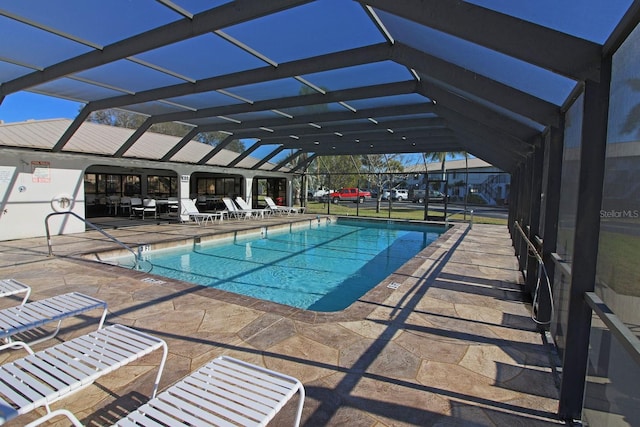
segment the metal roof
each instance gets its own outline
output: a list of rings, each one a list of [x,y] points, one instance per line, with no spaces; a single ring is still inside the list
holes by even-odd
[[[414,0],[396,1],[304,0],[236,1],[156,0],[114,0],[107,2],[21,0],[0,0],[0,98],[24,90],[79,101],[85,106],[51,146],[50,151],[74,151],[73,138],[88,124],[84,121],[94,111],[113,108],[144,114],[147,118],[140,128],[123,136],[118,148],[95,147],[99,152],[118,157],[127,156],[261,169],[267,162],[285,172],[298,161],[301,166],[320,155],[380,153],[414,153],[464,150],[510,172],[528,156],[546,128],[559,125],[563,106],[572,101],[586,79],[597,80],[601,59],[614,51],[639,20],[640,2],[629,0],[545,0],[510,2],[495,0]],[[188,124],[192,128],[160,157],[147,141],[150,125],[172,121]],[[214,147],[203,145],[193,150],[193,140],[200,132],[221,131],[228,135]],[[224,149],[234,138],[247,141],[247,151],[231,159]],[[249,156],[263,161],[246,163]]]
[[[68,128],[71,123],[70,119],[52,119],[48,120],[31,120],[0,125],[0,145],[42,151],[51,150],[56,142]],[[134,133],[133,129],[124,128],[93,123],[85,123],[73,136],[65,147],[68,152],[74,153],[91,154],[108,157],[112,156],[122,146],[122,141],[127,139]],[[142,159],[158,161],[179,142],[181,138],[152,132],[147,132],[121,157],[125,159]],[[174,156],[173,161],[189,163],[194,157],[201,158],[211,151],[211,147],[196,141],[190,141]],[[238,168],[266,170],[273,170],[276,165],[271,162],[261,163],[263,159],[247,156],[238,161]],[[238,153],[223,148],[215,159],[226,165],[238,159]],[[211,159],[204,164],[215,166],[220,165]]]

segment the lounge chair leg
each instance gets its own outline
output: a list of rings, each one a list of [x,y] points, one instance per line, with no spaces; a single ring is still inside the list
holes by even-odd
[[[106,306],[101,317],[98,327],[98,329],[102,329],[103,328],[107,313],[108,310]]]
[[[163,371],[164,367],[168,354],[168,347],[166,343],[167,342],[162,341],[163,355],[158,369],[158,373],[155,381],[154,386],[151,397],[152,399],[156,397],[157,392],[159,388],[159,384]]]
[[[57,325],[55,331],[50,334],[47,335],[37,339],[28,342],[28,345],[35,345],[53,338],[57,335],[61,327],[62,320],[60,320]]]
[[[305,397],[305,390],[303,386],[301,386],[298,391],[299,391],[299,401],[297,410],[296,414],[296,418],[294,422],[294,427],[299,427],[301,419]]]
[[[34,354],[34,353],[30,346],[24,342],[20,341],[11,341],[10,337],[6,339],[6,343],[2,345],[0,345],[0,351],[7,349],[14,349],[23,348],[30,354]]]
[[[83,425],[70,411],[63,409],[59,409],[54,411],[50,411],[45,415],[30,423],[25,425],[25,427],[33,427],[38,426],[47,421],[55,417],[59,416],[63,416],[67,418],[74,426],[79,427],[83,427]]]

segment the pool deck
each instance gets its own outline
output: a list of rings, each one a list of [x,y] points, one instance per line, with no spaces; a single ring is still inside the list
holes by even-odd
[[[555,417],[558,404],[557,377],[552,366],[553,353],[531,319],[530,310],[520,291],[522,282],[507,227],[475,224],[471,230],[464,226],[456,227],[388,278],[398,289],[381,284],[346,312],[326,314],[305,311],[102,264],[79,257],[82,253],[112,249],[117,246],[95,231],[51,238],[55,256],[48,257],[45,237],[0,242],[0,278],[15,278],[33,286],[32,301],[75,290],[108,301],[107,323],[127,324],[167,340],[170,353],[160,385],[162,390],[216,356],[226,354],[297,377],[307,389],[302,426],[541,426],[561,424]],[[79,394],[55,403],[52,408],[68,408],[87,426],[108,425],[146,399],[151,390],[160,355],[149,355],[137,362],[115,371]],[[232,220],[206,227],[151,221],[142,222],[102,221],[106,231],[129,245],[152,244],[222,233],[235,233],[258,227],[317,220],[315,216],[296,215],[243,221]],[[95,329],[100,313],[91,313],[63,323],[59,339],[68,339]],[[291,425],[295,408],[295,398],[270,425]],[[41,408],[4,425],[19,426],[45,413]],[[0,353],[0,364],[25,355],[18,350]],[[19,301],[3,297],[0,307],[15,305]],[[56,340],[34,346],[36,350],[51,346]]]

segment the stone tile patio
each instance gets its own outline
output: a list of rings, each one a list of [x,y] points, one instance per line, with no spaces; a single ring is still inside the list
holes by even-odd
[[[558,393],[551,363],[551,352],[538,331],[520,292],[521,280],[506,226],[476,225],[469,231],[466,226],[455,227],[343,313],[314,313],[103,264],[80,258],[79,254],[113,249],[115,245],[96,232],[52,237],[55,257],[47,257],[46,238],[0,242],[0,277],[20,280],[33,286],[32,300],[77,290],[109,302],[108,323],[124,323],[166,339],[170,353],[160,387],[165,388],[219,354],[226,354],[295,376],[303,382],[307,393],[303,416],[303,426],[542,426],[560,424],[556,419]],[[148,398],[160,357],[157,353],[116,371],[80,393],[53,404],[73,411],[87,426],[108,425]],[[246,232],[251,228],[317,220],[315,216],[266,218],[262,221],[229,221],[204,228],[191,225],[152,223],[107,229],[109,233],[130,245],[145,243],[162,246],[165,242],[224,233]],[[64,323],[60,339],[68,339],[96,328],[99,313],[90,313]],[[293,419],[295,401],[288,404],[271,425],[288,425]],[[20,426],[42,413],[40,409],[5,425]],[[0,363],[24,356],[18,350],[0,354]],[[385,286],[392,281],[401,284],[396,291]],[[18,303],[6,297],[1,306]],[[51,341],[38,345],[38,349],[52,345]],[[153,283],[149,278],[160,279],[166,283]]]

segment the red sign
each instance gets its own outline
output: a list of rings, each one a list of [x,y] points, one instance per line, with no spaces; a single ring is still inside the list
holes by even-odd
[[[48,183],[51,181],[50,170],[50,161],[31,161],[32,175],[32,182],[37,183]]]

